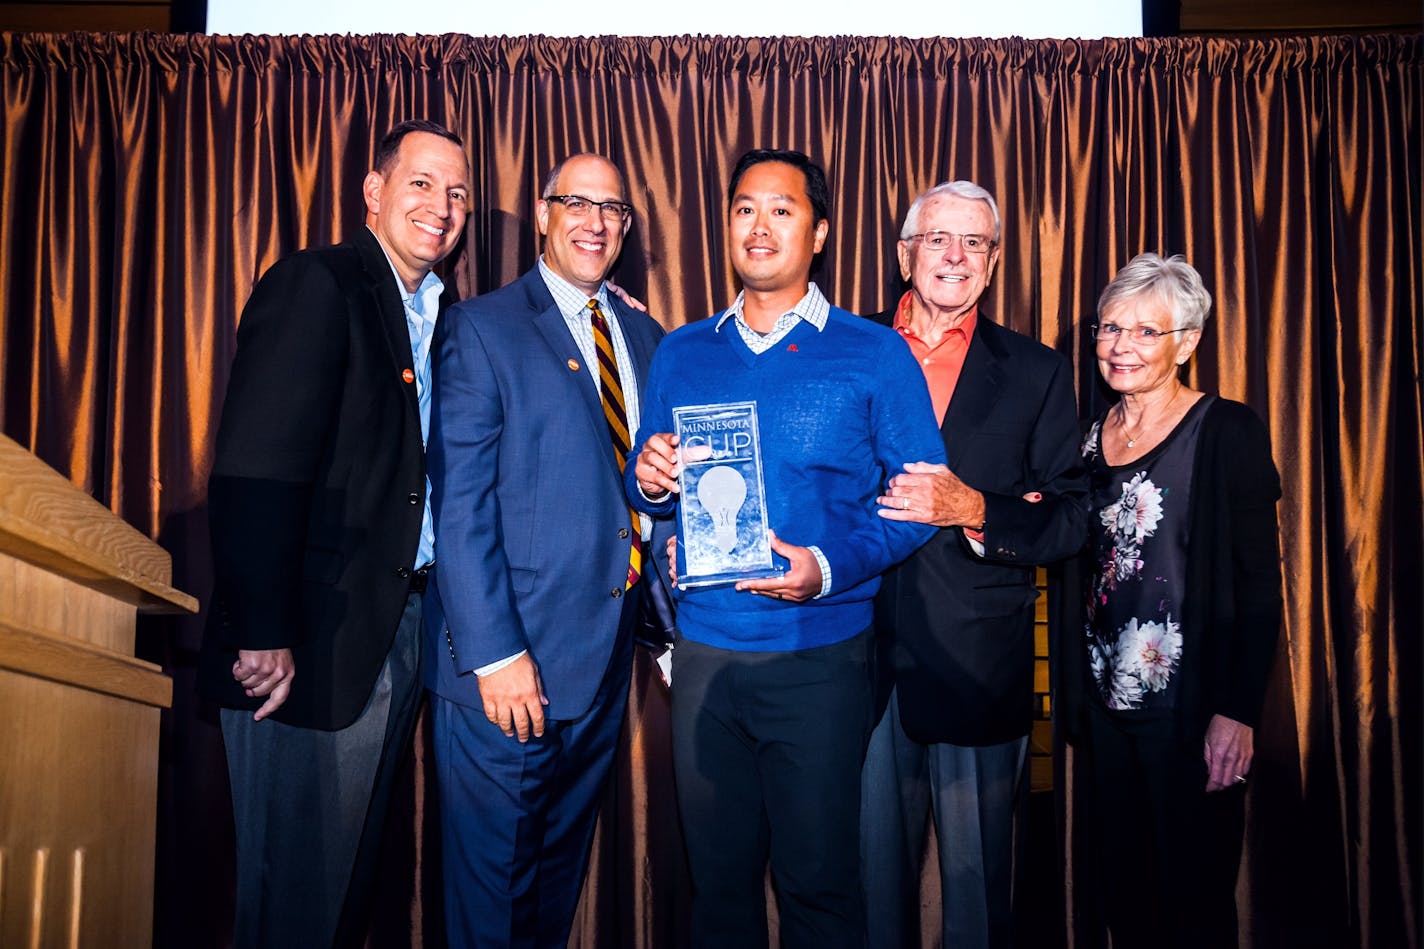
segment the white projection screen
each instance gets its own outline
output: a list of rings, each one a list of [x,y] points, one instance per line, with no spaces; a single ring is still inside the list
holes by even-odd
[[[407,6],[380,0],[208,0],[207,31],[211,34],[432,34],[590,36],[614,35],[649,36],[696,34],[740,36],[828,36],[832,35],[1066,38],[1136,37],[1142,35],[1142,0],[1101,0],[1087,5],[1058,0],[943,0],[937,3],[881,5],[867,2],[816,3],[805,0],[773,4],[760,0],[723,0],[717,3],[671,3],[666,0],[630,0],[615,4],[592,4],[570,0],[542,0],[485,4],[439,0]]]

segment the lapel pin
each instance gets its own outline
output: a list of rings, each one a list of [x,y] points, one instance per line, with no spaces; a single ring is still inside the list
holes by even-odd
[[[567,360],[567,367],[572,371],[576,372],[580,370],[580,363],[575,359],[571,358]]]
[[[402,370],[402,378],[405,383],[410,384],[415,382],[416,376],[412,368],[407,368]]]
[[[799,352],[798,348],[796,344],[793,343],[788,346],[788,351],[793,352]]]

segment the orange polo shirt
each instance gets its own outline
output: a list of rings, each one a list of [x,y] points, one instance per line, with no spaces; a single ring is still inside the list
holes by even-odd
[[[960,376],[972,337],[977,324],[977,307],[966,316],[958,326],[944,334],[939,343],[932,347],[915,335],[910,327],[913,291],[907,291],[899,303],[892,327],[904,338],[924,373],[937,419],[943,425],[944,417]]]

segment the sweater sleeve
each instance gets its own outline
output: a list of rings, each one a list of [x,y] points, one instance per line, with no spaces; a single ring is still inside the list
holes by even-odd
[[[666,372],[669,356],[667,347],[659,347],[650,364],[645,385],[641,395],[639,429],[635,434],[626,459],[623,473],[625,494],[633,509],[655,516],[666,516],[674,511],[678,498],[674,492],[657,501],[650,501],[640,490],[635,472],[637,457],[646,441],[654,434],[672,432],[671,408],[667,403],[662,379]]]
[[[900,471],[907,462],[921,461],[941,465],[947,460],[927,388],[921,383],[924,378],[910,351],[896,336],[885,334],[875,363],[875,375],[870,403],[870,437],[881,475],[880,493],[889,477]],[[832,594],[857,586],[910,556],[937,532],[935,526],[878,517],[872,496],[867,518],[858,526],[839,535],[823,539],[818,543],[831,568]]]

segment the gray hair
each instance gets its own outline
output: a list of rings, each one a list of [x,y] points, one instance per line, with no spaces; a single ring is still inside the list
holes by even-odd
[[[947,196],[952,196],[984,202],[989,208],[993,222],[993,232],[991,238],[996,244],[1000,241],[1002,228],[1001,217],[996,203],[991,193],[977,184],[967,180],[956,180],[939,184],[917,197],[908,210],[900,234],[900,240],[906,240],[919,231],[919,220],[924,205],[934,199]]]
[[[1180,254],[1164,258],[1156,253],[1146,252],[1133,258],[1112,278],[1099,297],[1097,311],[1100,318],[1107,310],[1128,299],[1144,295],[1155,295],[1167,308],[1172,316],[1174,329],[1201,329],[1210,310],[1212,299],[1199,274]]]

